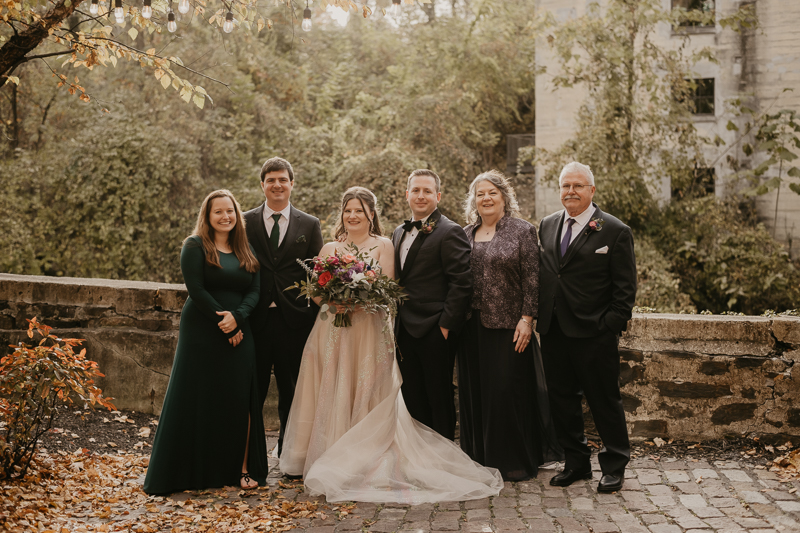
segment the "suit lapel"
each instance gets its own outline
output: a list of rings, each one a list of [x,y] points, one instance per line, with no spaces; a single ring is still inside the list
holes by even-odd
[[[401,226],[396,228],[393,234],[393,241],[395,260],[394,264],[396,273],[399,272],[400,260],[400,244],[405,233]]]
[[[401,280],[408,272],[428,234],[419,231],[407,254],[406,259],[401,272]],[[437,208],[430,216],[427,221],[429,223],[438,223],[441,217],[440,213]]]
[[[557,226],[556,226],[551,243],[551,253],[555,258],[555,265],[562,265],[562,258],[560,254],[561,230],[562,232],[565,217],[567,212],[565,210],[559,218],[556,221]]]
[[[289,222],[286,234],[276,254],[277,259],[276,263],[280,263],[287,250],[295,241],[300,230],[300,216],[296,209],[292,206],[290,210]]]
[[[565,266],[575,254],[586,242],[589,238],[590,234],[596,232],[589,228],[588,223],[583,229],[580,235],[572,242],[567,251],[566,255],[563,259],[562,264]],[[590,220],[594,218],[598,217],[603,213],[594,205],[594,211]]]
[[[262,259],[262,263],[267,262],[271,264],[273,263],[265,225],[263,219],[264,203],[259,207],[255,209],[254,216],[254,229],[257,241],[254,247]]]

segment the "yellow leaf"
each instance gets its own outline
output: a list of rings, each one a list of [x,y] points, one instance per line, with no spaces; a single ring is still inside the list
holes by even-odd
[[[205,99],[202,95],[196,94],[195,94],[192,99],[196,106],[203,110]]]
[[[156,50],[155,48],[151,48],[144,52],[148,55],[155,55]]]
[[[257,22],[257,31],[260,32],[265,26],[265,22],[263,18],[264,17],[259,17],[258,21]]]
[[[20,81],[18,77],[14,76],[8,76],[6,82],[4,83],[12,82],[19,86],[20,82]]]
[[[137,38],[138,34],[139,33],[137,29],[132,27],[128,32],[128,34],[132,40],[135,40]]]
[[[165,90],[170,84],[170,78],[167,76],[162,76],[162,77],[160,80],[162,86]]]
[[[157,80],[161,80],[162,76],[164,76],[164,71],[160,69],[156,69],[154,73],[154,75]]]
[[[112,64],[115,68],[117,64],[117,59],[115,54],[110,54],[109,56],[109,60]]]

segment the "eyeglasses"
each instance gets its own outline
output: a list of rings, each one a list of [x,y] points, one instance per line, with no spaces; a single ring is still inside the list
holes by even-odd
[[[592,187],[592,185],[584,184],[574,184],[572,185],[564,184],[560,187],[563,192],[567,192],[571,189],[578,193],[582,191],[583,189],[588,187]]]

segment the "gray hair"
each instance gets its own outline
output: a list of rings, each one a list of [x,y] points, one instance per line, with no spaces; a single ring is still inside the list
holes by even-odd
[[[507,177],[498,170],[495,169],[479,174],[470,185],[468,195],[464,204],[465,219],[468,224],[476,224],[480,218],[477,209],[476,193],[477,185],[481,182],[488,181],[496,187],[500,192],[504,202],[504,211],[506,216],[516,217],[520,217],[520,210],[513,187]]]
[[[594,186],[595,182],[593,174],[589,166],[573,161],[566,164],[561,171],[559,178],[559,184],[560,186],[565,175],[576,173],[584,175],[587,179],[590,185]]]

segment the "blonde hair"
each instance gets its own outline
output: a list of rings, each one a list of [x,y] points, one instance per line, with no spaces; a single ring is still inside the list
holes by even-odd
[[[500,192],[504,202],[504,214],[507,216],[516,217],[520,217],[520,211],[515,192],[508,179],[503,173],[493,168],[492,170],[479,174],[473,181],[470,186],[467,198],[464,203],[464,208],[465,218],[468,224],[475,224],[479,222],[480,218],[477,209],[476,192],[477,186],[480,182],[487,181],[496,187]]]
[[[343,195],[337,223],[335,229],[335,239],[347,232],[346,231],[343,219],[345,209],[348,202],[353,199],[359,200],[360,203],[366,214],[371,211],[372,215],[370,222],[369,234],[375,236],[383,236],[383,231],[377,207],[377,199],[371,191],[363,187],[355,186],[346,190]]]
[[[211,192],[203,201],[200,209],[195,227],[190,237],[196,235],[201,238],[207,263],[220,268],[219,253],[214,242],[214,231],[209,222],[211,208],[214,200],[218,198],[228,198],[233,202],[236,219],[236,223],[228,235],[228,243],[243,269],[253,274],[259,270],[260,266],[251,250],[246,236],[245,223],[240,206],[233,195],[229,190],[224,189]]]

